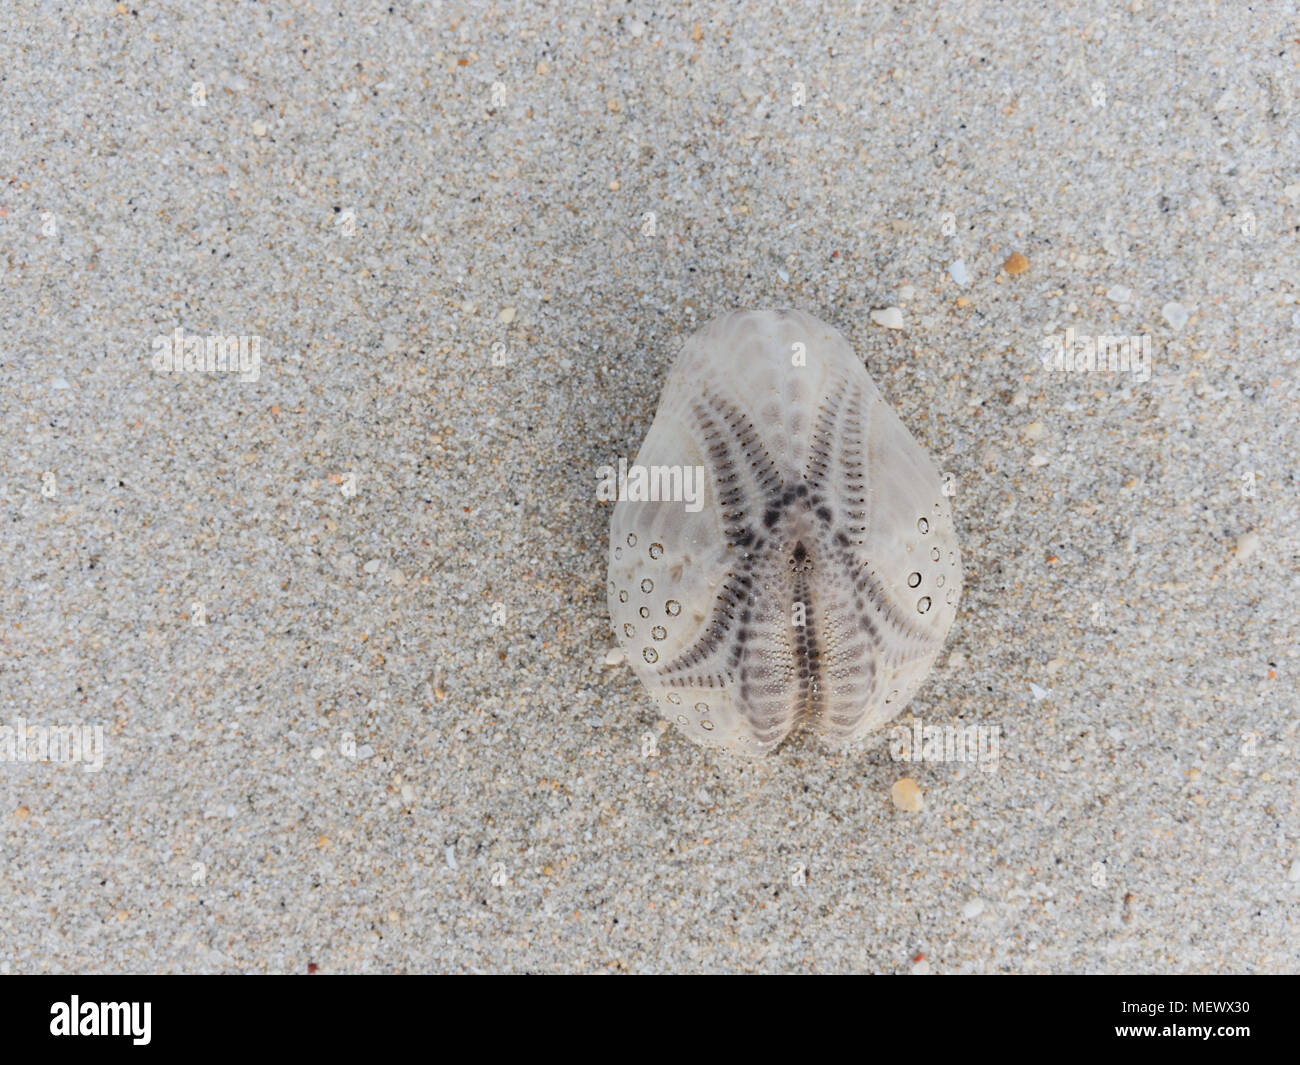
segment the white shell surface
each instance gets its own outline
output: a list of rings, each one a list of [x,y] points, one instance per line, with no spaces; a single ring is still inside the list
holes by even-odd
[[[670,372],[658,410],[629,475],[645,469],[649,482],[670,489],[673,469],[703,468],[702,491],[691,507],[683,499],[619,500],[611,519],[608,594],[613,631],[659,712],[697,742],[751,755],[766,754],[798,728],[812,728],[835,746],[852,743],[900,713],[928,674],[956,615],[963,577],[950,507],[934,465],[883,398],[847,342],[833,327],[799,311],[738,311],[715,319],[690,338]]]

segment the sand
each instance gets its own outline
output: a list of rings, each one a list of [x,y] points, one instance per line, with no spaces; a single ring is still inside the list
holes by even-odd
[[[26,2],[0,25],[0,352],[3,728],[36,728],[0,766],[0,972],[301,972],[492,971],[1275,972],[1300,970],[1300,829],[1296,677],[1300,158],[1294,5],[1178,4],[721,4],[700,6],[405,3],[187,5]],[[966,569],[963,606],[937,668],[898,724],[864,749],[833,753],[806,737],[757,765],[697,748],[660,721],[613,645],[603,594],[610,504],[596,501],[597,468],[636,453],[679,345],[704,321],[732,307],[800,307],[843,330],[913,434],[949,477]],[[983,746],[902,760],[913,726],[982,728]],[[1074,371],[1048,364],[1099,336],[1124,338],[1128,368]],[[41,762],[39,737],[74,728]]]

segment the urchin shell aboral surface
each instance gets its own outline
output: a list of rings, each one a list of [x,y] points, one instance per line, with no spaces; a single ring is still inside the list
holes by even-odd
[[[811,728],[835,746],[852,743],[901,712],[930,670],[954,619],[963,579],[950,508],[934,465],[883,398],[845,339],[833,327],[797,310],[729,313],[710,322],[689,340],[670,372],[658,410],[610,522],[609,608],[615,634],[660,713],[698,742],[747,754],[766,754],[798,728]],[[704,471],[696,502],[633,500],[636,470],[646,470],[648,482],[669,487],[669,469]]]

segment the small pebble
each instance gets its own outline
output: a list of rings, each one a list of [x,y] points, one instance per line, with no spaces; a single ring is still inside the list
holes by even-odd
[[[929,975],[932,971],[928,960],[924,959],[913,964],[910,970],[910,975]]]
[[[1162,315],[1175,332],[1181,331],[1187,323],[1189,318],[1189,313],[1185,307],[1179,303],[1170,301],[1162,307]]]
[[[1292,882],[1300,882],[1300,859],[1294,859],[1291,865],[1288,874],[1288,879]]]
[[[1130,303],[1133,295],[1130,288],[1123,286],[1117,285],[1112,287],[1106,292],[1106,297],[1112,301],[1118,303]]]
[[[969,901],[963,906],[962,913],[965,918],[970,919],[979,916],[984,910],[984,904],[982,900],[975,898]]]
[[[380,559],[372,559],[364,564],[363,569],[365,573],[372,575],[378,572],[381,565]]]
[[[872,322],[883,327],[896,330],[903,328],[903,317],[900,307],[891,307],[881,310],[871,310],[870,315]]]
[[[618,647],[610,648],[605,654],[604,659],[605,666],[616,666],[623,663],[626,657],[622,649]]]
[[[910,300],[915,297],[915,288],[911,284],[900,286],[898,294],[900,302]]]
[[[1045,424],[1041,421],[1036,421],[1023,427],[1020,431],[1022,438],[1029,442],[1035,442],[1044,438],[1047,434],[1047,430]]]
[[[260,137],[264,137],[269,133],[269,128],[265,122],[261,120],[255,120],[252,125],[252,131],[255,136]]]
[[[501,309],[498,316],[498,321],[503,324],[510,324],[516,319],[516,307],[506,307]]]
[[[1031,682],[1029,686],[1033,697],[1036,702],[1045,700],[1050,694],[1050,690],[1045,689],[1036,684]]]
[[[1244,561],[1251,557],[1260,547],[1261,541],[1259,534],[1253,531],[1241,534],[1237,538],[1235,548],[1235,558],[1239,561]]]
[[[897,809],[907,812],[917,812],[923,809],[924,803],[922,792],[915,781],[911,778],[906,777],[900,779],[892,785],[890,794],[892,802]]]
[[[963,260],[959,259],[951,264],[948,271],[954,282],[962,286],[966,285],[968,281],[968,274],[966,266]]]
[[[52,380],[51,387],[56,390],[62,390],[70,388],[70,386],[66,379],[62,377],[59,377]]]
[[[1029,262],[1025,256],[1019,252],[1015,252],[1007,258],[1002,267],[1006,273],[1013,276],[1025,272],[1029,267]]]

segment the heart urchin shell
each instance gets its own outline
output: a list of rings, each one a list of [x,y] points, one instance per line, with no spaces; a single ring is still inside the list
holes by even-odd
[[[611,520],[609,607],[615,634],[659,711],[695,741],[748,754],[766,754],[799,727],[812,728],[836,746],[853,742],[900,713],[930,670],[955,617],[963,579],[951,512],[934,465],[881,395],[846,341],[835,329],[800,311],[732,312],[709,323],[689,340],[671,371],[654,421],[627,477]],[[691,495],[693,469],[703,478],[698,495]]]

